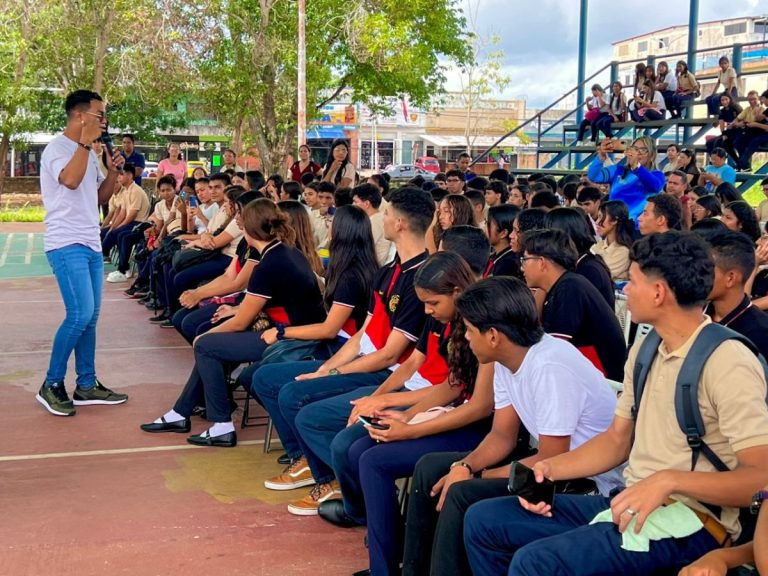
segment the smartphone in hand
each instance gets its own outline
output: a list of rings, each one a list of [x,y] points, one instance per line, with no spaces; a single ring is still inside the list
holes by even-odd
[[[362,416],[358,416],[358,420],[365,425],[378,430],[385,430],[389,429],[389,426],[381,423],[381,419],[376,417],[370,416],[364,416],[360,415]]]
[[[510,494],[521,497],[533,505],[542,502],[551,506],[553,505],[555,493],[555,483],[545,478],[543,482],[539,483],[536,481],[534,473],[532,469],[519,462],[513,462],[512,464],[508,487]]]

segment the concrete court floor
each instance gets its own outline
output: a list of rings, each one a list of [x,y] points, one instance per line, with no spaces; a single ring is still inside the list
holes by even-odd
[[[168,575],[302,575],[306,574],[347,575],[368,565],[363,543],[364,529],[336,529],[316,517],[302,518],[289,515],[284,505],[307,489],[283,493],[264,490],[262,480],[278,472],[279,445],[268,454],[262,453],[264,427],[250,427],[238,433],[241,445],[232,450],[189,447],[183,435],[150,435],[139,431],[138,424],[155,418],[171,406],[187,377],[192,361],[191,350],[175,331],[156,328],[147,322],[150,313],[122,295],[125,285],[105,285],[98,336],[97,363],[100,379],[108,386],[131,394],[127,404],[111,407],[81,407],[75,417],[63,418],[50,415],[33,399],[46,371],[52,337],[65,312],[53,277],[26,277],[0,269],[0,576],[125,574],[131,576]],[[40,233],[40,225],[0,225],[0,232]],[[39,265],[40,251],[37,236],[31,244],[35,252],[29,263]],[[70,393],[75,383],[72,362],[66,381]],[[206,425],[195,418],[193,432],[202,431]]]

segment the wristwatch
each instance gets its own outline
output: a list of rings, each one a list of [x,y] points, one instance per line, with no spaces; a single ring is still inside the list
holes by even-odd
[[[752,515],[757,515],[759,512],[762,504],[764,500],[768,499],[768,490],[761,490],[756,493],[753,497],[750,506],[750,511]]]
[[[79,147],[83,148],[89,152],[92,151],[92,146],[90,145],[84,144],[80,142],[77,143]]]
[[[452,469],[458,467],[462,467],[466,468],[469,472],[471,476],[474,476],[474,472],[472,468],[469,464],[462,460],[460,460],[452,463],[449,468]]]
[[[276,336],[277,340],[280,341],[285,339],[285,333],[286,325],[282,323],[277,323],[276,326],[277,333]]]

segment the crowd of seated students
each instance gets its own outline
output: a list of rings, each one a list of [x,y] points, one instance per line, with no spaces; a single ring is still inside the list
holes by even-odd
[[[487,179],[471,173],[469,164],[446,171],[444,186],[391,188],[381,174],[357,184],[347,145],[335,143],[325,168],[315,170],[307,147],[288,182],[249,171],[244,186],[233,186],[226,172],[191,183],[197,203],[179,196],[173,176],[161,177],[149,227],[131,238],[142,245],[138,277],[126,293],[161,311],[162,324],[176,328],[195,351],[190,376],[173,407],[140,427],[150,433],[184,433],[195,446],[236,447],[232,386],[243,386],[267,410],[284,447],[282,474],[261,480],[270,491],[303,490],[287,506],[289,514],[317,517],[341,528],[366,526],[368,551],[360,547],[362,574],[582,574],[628,571],[642,575],[664,567],[695,575],[752,561],[765,567],[765,544],[752,546],[737,514],[768,481],[768,418],[765,375],[753,353],[732,339],[717,348],[701,372],[700,401],[706,421],[705,440],[732,472],[718,472],[703,455],[692,473],[690,451],[676,420],[672,392],[681,363],[705,325],[713,321],[744,335],[763,353],[768,353],[768,283],[759,270],[768,260],[757,215],[728,181],[715,182],[695,196],[683,171],[660,172],[652,139],[639,138],[625,151],[626,163],[609,164],[619,154],[606,139],[584,178],[515,177],[499,169]],[[640,343],[630,348],[614,308],[616,283],[630,281],[625,290],[633,321],[652,325],[663,341],[647,375],[645,399],[637,410],[632,386]],[[537,481],[556,480],[554,505],[527,501],[508,492],[513,462],[533,468]],[[172,243],[177,254],[197,249],[217,252],[178,271],[166,253]],[[401,514],[396,480],[413,476],[406,510]],[[642,554],[626,550],[643,544],[645,523],[653,541]],[[768,539],[764,511],[754,538]],[[230,373],[238,364],[244,367],[233,383]]]

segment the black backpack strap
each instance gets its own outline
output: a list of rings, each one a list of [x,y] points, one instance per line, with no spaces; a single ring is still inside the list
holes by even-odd
[[[640,346],[633,368],[633,383],[634,403],[632,409],[632,417],[636,421],[647,377],[651,366],[658,350],[661,340],[654,328],[646,336]]]
[[[675,407],[678,423],[685,436],[692,453],[691,470],[694,470],[700,454],[704,455],[711,464],[719,471],[730,470],[708,445],[704,441],[705,427],[698,403],[698,391],[701,374],[706,363],[714,351],[726,340],[736,340],[742,343],[757,355],[768,379],[768,369],[765,360],[751,341],[742,335],[728,328],[718,324],[709,324],[703,328],[693,344],[684,361],[677,379],[675,395]]]

